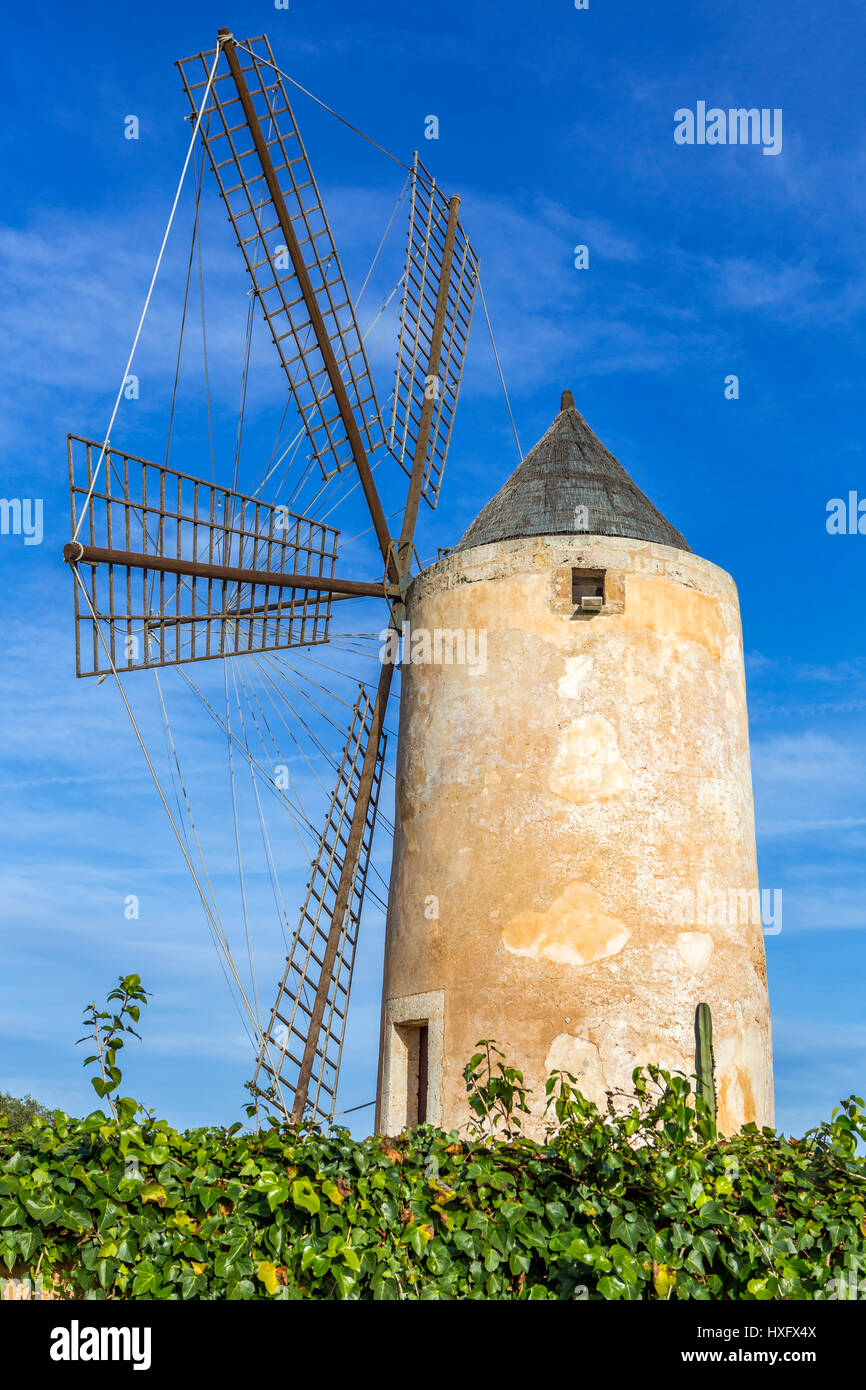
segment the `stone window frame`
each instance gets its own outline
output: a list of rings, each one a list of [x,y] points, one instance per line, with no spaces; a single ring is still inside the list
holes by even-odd
[[[443,1111],[444,1030],[444,991],[432,991],[413,995],[389,999],[386,1005],[380,1124],[381,1133],[397,1135],[414,1122],[409,1115],[409,1074],[412,1057],[410,1031],[417,1031],[422,1024],[428,1028],[427,1108],[426,1123],[441,1128]]]

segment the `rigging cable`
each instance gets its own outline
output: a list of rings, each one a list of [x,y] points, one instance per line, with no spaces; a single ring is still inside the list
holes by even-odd
[[[302,806],[294,804],[284,791],[274,783],[271,776],[254,757],[252,762],[260,776],[283,804],[289,815],[305,854],[309,853],[308,848],[304,842],[298,822],[314,837],[318,835],[317,827],[307,818]],[[191,679],[186,674],[182,667],[178,666],[177,671],[218,725],[227,732],[225,722]],[[231,737],[238,746],[242,747],[237,736],[232,733]],[[298,820],[294,819],[297,814]]]
[[[523,455],[500,361],[496,346],[480,275],[478,275],[478,285],[493,352],[504,394],[509,416],[517,447],[520,462],[523,462]]]
[[[181,768],[157,670],[153,669],[162,711],[165,731],[177,771],[177,776],[183,796],[189,821],[213,904],[214,912],[222,927],[222,922],[216,897],[199,837]],[[232,990],[225,964],[219,949],[218,943],[209,920],[209,926],[218,961],[227,987],[251,1046],[255,1045],[237,1000]],[[184,837],[186,840],[186,830],[184,826]],[[171,781],[175,783],[174,773]]]
[[[77,564],[72,564],[75,576],[91,614],[95,629],[102,644],[120,694],[158,793],[194,882],[213,930],[219,941],[245,1007],[256,1034],[261,1038],[261,1030],[236,970],[230,948],[212,912],[187,849],[169,806],[123,686],[88,592],[79,574]]]
[[[176,362],[165,453],[165,466],[168,466],[178,389],[182,350],[183,345],[193,261],[198,237],[199,210],[204,170],[204,151],[202,151],[202,164],[196,183],[193,225],[187,269]]]
[[[215,487],[215,455],[209,374],[205,320],[205,307],[203,277],[201,235],[199,226],[197,238],[197,255],[202,335],[202,344],[205,396],[207,409],[211,465],[212,483]],[[205,150],[203,142],[202,149],[202,174],[204,170],[205,158]],[[207,123],[209,128],[210,115]]]
[[[97,463],[74,531],[73,540],[77,540],[86,513],[90,504],[104,457],[109,445],[111,433],[127,381],[159,271],[190,161],[194,150],[203,113],[209,97],[221,51],[221,45],[218,41],[210,71],[194,125],[192,136],[183,167],[140,318]]]
[[[270,67],[348,128],[390,159],[411,173],[412,169],[401,160],[343,117],[281,69],[273,61],[264,58],[242,43],[236,42],[236,48],[248,53],[256,62]]]
[[[236,440],[233,479],[232,487],[235,492],[238,488],[239,469],[245,417],[251,349],[251,344],[254,308],[254,291],[248,291],[248,305],[243,368],[242,372],[241,395],[238,416],[238,426]]]
[[[228,737],[228,753],[234,827],[242,911],[245,930],[252,988],[257,1018],[261,1033],[261,1012],[258,994],[257,983],[253,961],[244,867],[241,844],[231,728],[230,721],[228,674],[229,657],[223,660],[225,684],[226,722]]]
[[[260,828],[268,865],[269,876],[285,943],[288,948],[287,930],[289,921],[268,831],[250,754],[246,724],[239,698],[238,706],[245,747],[247,751],[251,784],[256,803]],[[241,672],[240,683],[251,714],[253,713],[249,694]],[[233,676],[237,693],[238,677],[233,664]]]
[[[391,228],[408,189],[411,173],[404,182],[374,257],[355,302],[356,306],[360,304],[376,264],[390,233]],[[401,281],[405,277],[401,276]]]

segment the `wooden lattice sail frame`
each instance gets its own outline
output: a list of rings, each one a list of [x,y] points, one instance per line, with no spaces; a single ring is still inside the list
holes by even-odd
[[[411,478],[416,456],[422,447],[423,468],[421,495],[431,507],[436,507],[458,396],[478,277],[478,262],[459,222],[459,198],[446,199],[416,153],[412,170],[409,227],[389,441],[392,451]]]
[[[86,540],[70,543],[66,558],[87,564],[86,601],[75,585],[75,667],[79,676],[199,661],[221,656],[326,643],[330,619],[339,532],[334,528],[222,486],[112,448],[105,449],[100,479],[94,478],[94,462],[102,446],[72,434],[68,438],[69,478],[73,533],[78,525],[80,504],[86,500]],[[385,593],[382,584],[367,587],[373,597]]]
[[[333,602],[360,596],[385,600],[390,625],[400,627],[420,498],[435,506],[450,438],[478,274],[477,261],[459,222],[459,198],[446,199],[415,156],[392,418],[386,432],[368,360],[325,209],[280,72],[266,38],[238,42],[228,30],[219,30],[216,47],[177,64],[213,173],[308,441],[325,478],[354,468],[366,502],[382,565],[381,578],[337,576],[338,533],[333,527],[259,499],[79,436],[68,437],[73,536],[63,553],[75,576],[76,669],[80,677],[327,643]],[[373,699],[362,688],[353,710],[338,775],[311,868],[310,882],[267,1027],[260,1030],[252,1092],[288,1119],[333,1118],[352,976],[384,762],[386,713],[394,667],[384,662]],[[388,435],[392,453],[409,477],[399,534],[392,537],[369,459]]]
[[[297,1099],[303,1092],[313,1113],[333,1114],[355,957],[384,762],[386,738],[375,726],[375,706],[362,688],[354,707],[350,726],[298,922],[251,1083],[252,1091],[285,1113],[300,1119]],[[359,840],[351,835],[354,812],[362,795],[369,804]],[[337,912],[337,899],[347,867],[349,887],[345,912]],[[369,749],[375,755],[369,790],[365,784],[365,762]]]

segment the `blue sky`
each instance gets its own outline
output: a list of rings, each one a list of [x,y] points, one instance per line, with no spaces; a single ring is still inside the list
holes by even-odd
[[[268,32],[279,63],[403,160],[417,147],[446,190],[461,192],[524,451],[545,431],[567,386],[593,428],[698,552],[729,570],[739,585],[746,648],[761,884],[784,891],[783,932],[767,939],[779,1127],[799,1131],[866,1086],[866,980],[864,535],[827,535],[827,501],[866,487],[863,463],[866,153],[861,96],[866,26],[853,8],[828,15],[800,0],[684,6],[619,3],[442,3],[431,11],[384,3],[213,6],[156,2],[146,10],[105,5],[20,7],[6,22],[4,174],[0,225],[4,495],[44,498],[44,543],[0,536],[6,618],[0,782],[4,809],[3,943],[0,976],[0,1087],[79,1111],[92,1105],[74,1044],[80,1007],[123,971],[138,970],[153,993],[143,1046],[129,1051],[126,1087],[178,1124],[234,1121],[243,1100],[249,1048],[225,984],[195,894],[114,688],[73,678],[70,576],[59,559],[68,532],[65,432],[103,437],[189,138],[175,60],[209,46],[222,23],[241,35]],[[516,464],[516,451],[482,316],[476,317],[441,509],[421,517],[421,554],[452,544]],[[360,286],[402,184],[402,171],[298,94],[295,104],[353,288]],[[113,441],[147,457],[163,456],[191,219],[187,188],[136,360],[141,398],[122,405]],[[236,249],[211,189],[201,215],[218,476],[229,479],[236,424],[246,297]],[[172,671],[163,684],[203,838],[241,951],[224,737]],[[383,918],[372,900],[358,960],[342,1105],[359,1105],[373,1098]],[[697,104],[783,110],[783,151],[768,158],[755,146],[677,146],[673,112]],[[284,394],[268,341],[256,330],[240,483],[258,480],[276,435]],[[172,460],[195,474],[208,472],[200,355],[191,347],[185,359]],[[249,900],[262,996],[269,996],[283,957],[265,867],[251,856]],[[304,888],[305,848],[290,826],[277,825],[274,846],[290,917]],[[141,674],[126,685],[170,786],[153,677]],[[366,324],[399,271],[402,227],[364,298]],[[297,783],[314,807],[328,773],[304,762]],[[344,631],[375,632],[379,611],[359,604]],[[365,529],[356,497],[339,511],[344,535]],[[368,536],[351,552],[358,574],[376,569]],[[223,671],[197,667],[203,690],[222,699]],[[256,834],[249,787],[238,812],[249,844]],[[376,670],[351,649],[343,665],[359,678]],[[387,351],[374,364],[383,398],[392,368]],[[386,500],[400,499],[399,474],[382,472]],[[589,270],[573,269],[575,245],[590,247]],[[439,116],[439,141],[424,141],[425,117]],[[127,895],[141,898],[138,921],[123,918]],[[127,115],[139,116],[140,139],[123,139]],[[725,400],[725,377],[739,377],[740,399]],[[387,878],[388,843],[380,837],[376,865]]]

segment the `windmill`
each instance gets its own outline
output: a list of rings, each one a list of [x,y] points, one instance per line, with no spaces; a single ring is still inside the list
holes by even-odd
[[[73,573],[76,668],[78,677],[114,675],[129,711],[120,673],[210,661],[329,644],[334,603],[360,598],[381,600],[385,622],[399,629],[415,556],[413,541],[421,501],[436,508],[449,444],[478,280],[478,263],[459,221],[459,197],[446,198],[416,155],[409,171],[410,214],[397,339],[397,363],[390,410],[381,411],[367,353],[319,189],[287,94],[286,81],[264,36],[242,42],[222,28],[213,49],[177,63],[193,120],[192,148],[199,139],[240,251],[252,294],[267,327],[310,453],[325,482],[347,472],[359,483],[377,544],[379,575],[338,575],[339,531],[322,519],[121,450],[107,437],[101,442],[70,434],[68,452],[73,537],[62,552]],[[309,881],[269,1017],[257,1022],[253,1095],[286,1119],[333,1119],[351,984],[384,766],[386,713],[394,667],[383,661],[375,693],[361,685],[336,763],[338,773],[312,861]],[[395,459],[405,478],[398,533],[393,536],[373,471],[380,458]]]

